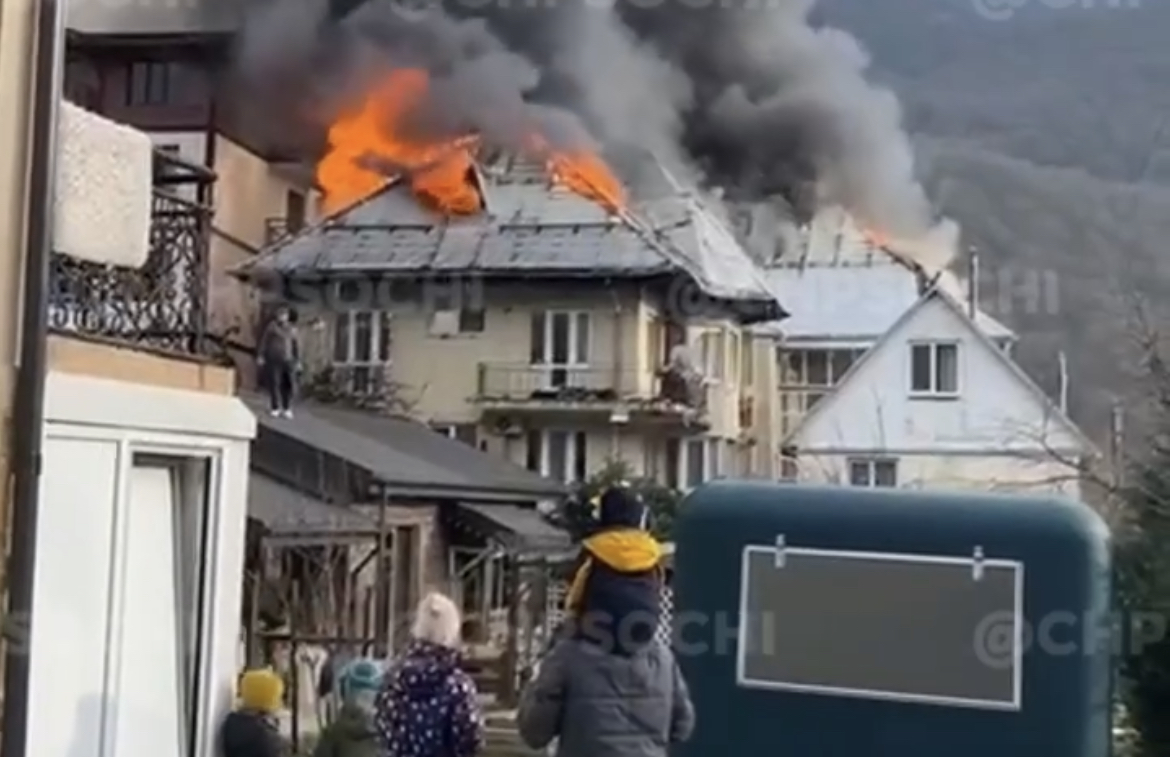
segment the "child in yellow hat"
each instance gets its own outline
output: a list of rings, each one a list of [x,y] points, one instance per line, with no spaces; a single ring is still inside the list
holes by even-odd
[[[270,668],[247,669],[241,676],[238,684],[239,707],[226,718],[220,732],[221,752],[224,757],[284,757],[287,753],[286,745],[280,735],[276,716],[283,703],[284,687],[282,679]]]

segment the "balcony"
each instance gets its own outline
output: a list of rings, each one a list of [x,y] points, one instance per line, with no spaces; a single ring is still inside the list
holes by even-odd
[[[208,257],[210,233],[209,189],[215,177],[209,170],[156,151],[150,249],[146,264],[137,270],[87,262],[54,252],[51,261],[48,324],[53,333],[117,343],[173,354],[208,356],[215,349],[208,339]]]
[[[649,373],[618,369],[612,366],[547,366],[523,364],[481,363],[478,367],[476,402],[487,413],[514,415],[524,413],[548,416],[567,415],[579,421],[582,414],[596,414],[599,420],[628,419],[620,422],[696,426],[705,427],[708,423],[709,387],[672,374],[654,376]]]

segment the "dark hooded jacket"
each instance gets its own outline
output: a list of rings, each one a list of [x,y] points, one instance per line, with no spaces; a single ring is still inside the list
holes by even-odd
[[[281,737],[274,717],[269,714],[247,709],[241,709],[228,714],[221,727],[219,738],[220,753],[225,757],[285,757],[288,753],[287,745]]]
[[[350,704],[344,704],[338,713],[337,718],[324,729],[313,753],[313,757],[379,757],[380,746],[371,716],[360,708]]]
[[[662,579],[660,544],[645,529],[646,510],[640,499],[627,487],[612,487],[602,494],[599,503],[599,529],[583,541],[566,600],[568,635],[590,641],[608,652],[628,655],[647,645],[654,637],[660,622]]]
[[[474,682],[460,666],[460,656],[457,651],[422,641],[414,641],[387,674],[377,701],[375,724],[384,757],[473,757],[483,746],[483,729]]]

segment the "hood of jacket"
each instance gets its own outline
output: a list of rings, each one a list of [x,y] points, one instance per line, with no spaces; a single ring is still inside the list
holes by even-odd
[[[429,642],[417,641],[412,642],[400,659],[392,674],[393,679],[393,688],[412,698],[432,697],[442,692],[452,673],[460,667],[461,655],[458,650],[440,646]]]
[[[657,566],[661,559],[661,548],[657,540],[649,533],[643,530],[634,528],[618,528],[602,531],[584,540],[583,547],[593,558],[615,570],[622,573],[638,573],[651,570]]]

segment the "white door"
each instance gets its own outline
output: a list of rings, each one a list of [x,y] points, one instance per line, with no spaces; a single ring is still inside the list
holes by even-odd
[[[118,446],[116,441],[58,437],[51,426],[46,432],[38,518],[33,611],[36,622],[30,641],[28,755],[38,757],[99,757],[103,754],[102,723],[113,705],[112,699],[103,695],[108,632]],[[25,620],[12,619],[18,633],[29,628]]]
[[[120,576],[120,610],[115,628],[120,638],[113,685],[117,703],[113,725],[116,755],[153,755],[178,757],[186,752],[184,678],[181,674],[182,657],[176,540],[180,500],[174,468],[136,465],[130,469],[125,516],[120,532],[123,546]]]

